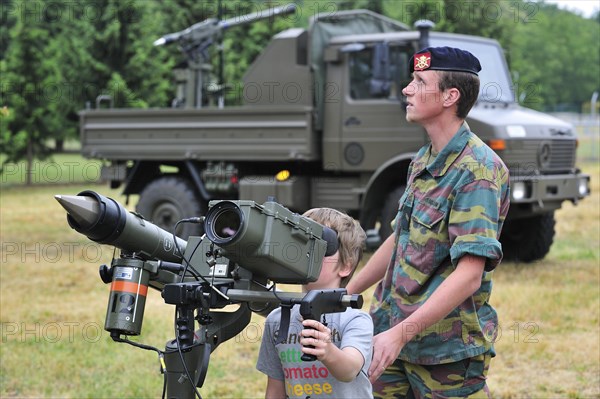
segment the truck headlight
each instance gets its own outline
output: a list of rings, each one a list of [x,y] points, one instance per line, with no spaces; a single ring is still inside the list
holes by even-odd
[[[580,178],[579,181],[579,193],[581,197],[585,196],[589,194],[588,180],[585,178]]]
[[[517,182],[513,184],[512,189],[512,195],[513,199],[517,201],[520,200],[524,199],[526,196],[526,186],[524,182]]]
[[[509,125],[507,126],[506,127],[506,131],[509,137],[514,138],[520,138],[525,137],[527,136],[527,132],[524,126],[520,125]]]

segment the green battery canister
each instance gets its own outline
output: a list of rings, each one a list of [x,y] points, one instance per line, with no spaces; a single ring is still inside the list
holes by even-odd
[[[120,258],[113,261],[112,272],[112,280],[104,330],[126,335],[139,335],[141,331],[150,274],[150,271],[144,269],[144,261],[138,259]]]

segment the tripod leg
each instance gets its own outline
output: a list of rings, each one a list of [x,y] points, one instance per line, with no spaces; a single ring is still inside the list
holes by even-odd
[[[167,398],[187,398],[191,399],[195,398],[196,387],[201,387],[206,376],[211,350],[210,345],[206,344],[202,344],[195,346],[182,353],[187,369],[191,375],[189,378],[187,374],[179,353],[176,340],[172,340],[167,343],[165,353]],[[188,380],[191,376],[192,381]]]

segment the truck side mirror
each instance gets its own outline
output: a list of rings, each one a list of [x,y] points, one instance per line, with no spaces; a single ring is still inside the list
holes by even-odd
[[[351,43],[344,45],[340,50],[340,52],[344,53],[359,52],[365,49],[365,45],[362,43]]]
[[[372,60],[372,77],[370,81],[370,88],[369,88],[371,97],[376,98],[388,97],[390,94],[392,84],[390,64],[390,49],[387,42],[380,42],[375,45]]]
[[[350,53],[359,52],[365,49],[365,45],[361,43],[349,43],[338,49],[336,48],[329,48],[325,49],[323,60],[326,62],[330,62],[334,63],[340,61],[340,57],[342,53]]]

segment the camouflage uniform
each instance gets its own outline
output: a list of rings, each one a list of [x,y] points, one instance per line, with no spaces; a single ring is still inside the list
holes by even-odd
[[[404,397],[403,390],[408,391],[408,379],[416,397],[432,397],[429,389],[449,390],[448,396],[466,397],[472,392],[484,389],[489,358],[493,355],[493,342],[497,328],[497,314],[488,302],[492,288],[491,273],[502,258],[502,250],[498,238],[509,207],[509,179],[508,170],[498,156],[463,124],[443,150],[435,157],[431,155],[431,145],[424,146],[416,156],[409,169],[407,188],[399,203],[399,211],[395,221],[396,248],[384,277],[377,287],[371,309],[376,334],[388,330],[412,314],[455,269],[460,258],[468,254],[487,258],[480,289],[443,319],[420,333],[404,346],[396,362],[390,366],[374,386],[376,397]],[[456,381],[461,369],[464,380]],[[459,390],[456,383],[470,386]]]

